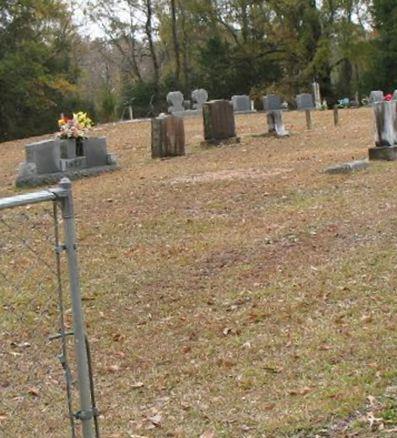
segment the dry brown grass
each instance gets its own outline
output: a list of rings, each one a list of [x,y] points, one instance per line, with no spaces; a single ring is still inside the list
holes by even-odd
[[[186,119],[187,157],[158,161],[150,160],[150,127],[148,123],[108,125],[99,130],[108,136],[109,148],[119,156],[122,171],[74,183],[86,315],[94,352],[97,387],[102,415],[101,423],[104,437],[198,437],[205,432],[216,437],[250,437],[315,436],[320,427],[337,423],[366,405],[367,396],[379,397],[396,376],[396,254],[397,208],[393,182],[397,180],[396,163],[375,163],[367,171],[341,176],[328,176],[321,171],[328,165],[365,157],[372,142],[372,117],[369,109],[340,111],[342,127],[333,128],[332,112],[313,113],[314,130],[306,131],[304,114],[288,113],[285,120],[292,134],[288,139],[260,138],[251,135],[265,131],[264,114],[237,116],[237,127],[243,141],[239,145],[208,149],[201,149],[202,129],[200,119]],[[13,186],[16,164],[23,159],[23,141],[1,145],[2,157],[0,164],[1,196],[16,193]],[[363,426],[359,417],[347,423],[348,433],[369,436],[381,434]],[[386,429],[393,423],[393,406],[387,406]],[[158,415],[159,424],[155,426],[148,418]],[[329,435],[343,436],[340,428]]]

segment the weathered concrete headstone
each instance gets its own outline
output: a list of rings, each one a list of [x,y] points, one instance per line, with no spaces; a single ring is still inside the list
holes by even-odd
[[[298,95],[296,99],[297,103],[297,107],[299,111],[305,111],[306,117],[306,121],[307,129],[311,130],[312,126],[311,115],[311,111],[315,108],[314,104],[313,97],[311,94],[307,93],[303,93],[303,94]]]
[[[178,113],[180,112],[184,112],[185,108],[184,107],[184,98],[183,94],[179,91],[175,91],[173,92],[169,92],[167,96],[167,101],[169,105],[168,112],[172,114]]]
[[[383,102],[384,98],[384,94],[383,91],[377,90],[375,91],[371,91],[369,98],[369,103],[372,104],[380,102]]]
[[[204,89],[197,89],[192,92],[193,108],[194,109],[201,111],[203,106],[208,100],[208,92]]]
[[[268,132],[275,135],[279,137],[285,137],[289,135],[289,133],[286,129],[283,122],[282,103],[282,99],[277,95],[268,95],[263,98],[263,105],[267,115]]]
[[[370,101],[373,108],[375,120],[375,147],[369,149],[369,160],[383,160],[392,161],[397,160],[397,100],[386,101],[384,100],[382,91],[373,91],[370,95]]]
[[[151,144],[152,158],[159,158],[177,156],[181,156],[185,154],[185,135],[183,118],[171,115],[162,115],[152,120],[152,139]]]
[[[239,142],[239,138],[236,135],[236,131],[233,107],[229,101],[225,100],[214,100],[204,104],[203,109],[204,134],[205,142],[208,144],[216,145],[222,143],[229,142],[227,143],[235,142]]]
[[[233,95],[231,99],[231,100],[235,114],[236,113],[244,114],[256,112],[252,107],[252,103],[250,97],[247,95]]]
[[[26,156],[26,161],[20,164],[16,184],[18,186],[35,186],[45,184],[50,184],[59,181],[62,177],[66,176],[71,179],[75,179],[87,176],[96,175],[108,171],[116,170],[118,168],[115,156],[107,153],[106,142],[106,138],[97,138],[81,139],[83,155],[78,157],[77,153],[76,140],[62,140],[58,138],[27,145],[25,148]]]

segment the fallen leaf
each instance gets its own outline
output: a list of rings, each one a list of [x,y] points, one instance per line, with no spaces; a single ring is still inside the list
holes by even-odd
[[[159,414],[157,414],[153,416],[148,418],[148,419],[154,426],[159,427],[161,426],[162,418],[163,417]]]
[[[211,430],[208,430],[206,431],[200,435],[200,438],[215,438],[215,432]]]
[[[312,390],[312,388],[308,387],[303,387],[303,388],[295,390],[293,390],[289,391],[289,394],[294,396],[298,395],[303,396],[311,392]]]
[[[27,393],[30,395],[35,396],[33,397],[38,397],[39,395],[39,390],[37,388],[33,387],[32,387],[28,389]]]
[[[116,373],[116,372],[120,371],[120,366],[115,364],[116,365],[109,365],[111,366],[107,367],[107,371],[112,373]]]
[[[367,398],[371,407],[374,407],[375,406],[376,398],[370,395]]]

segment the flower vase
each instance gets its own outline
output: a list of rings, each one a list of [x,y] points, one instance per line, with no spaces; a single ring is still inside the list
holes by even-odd
[[[60,143],[61,153],[61,158],[64,159],[72,159],[76,158],[76,139],[61,139]]]

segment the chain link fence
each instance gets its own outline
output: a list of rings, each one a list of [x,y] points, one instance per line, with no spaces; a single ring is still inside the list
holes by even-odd
[[[45,436],[50,437],[88,437],[99,436],[88,343],[86,336],[81,307],[72,200],[69,181],[63,181],[58,188],[10,198],[0,199],[0,436],[11,437]]]

